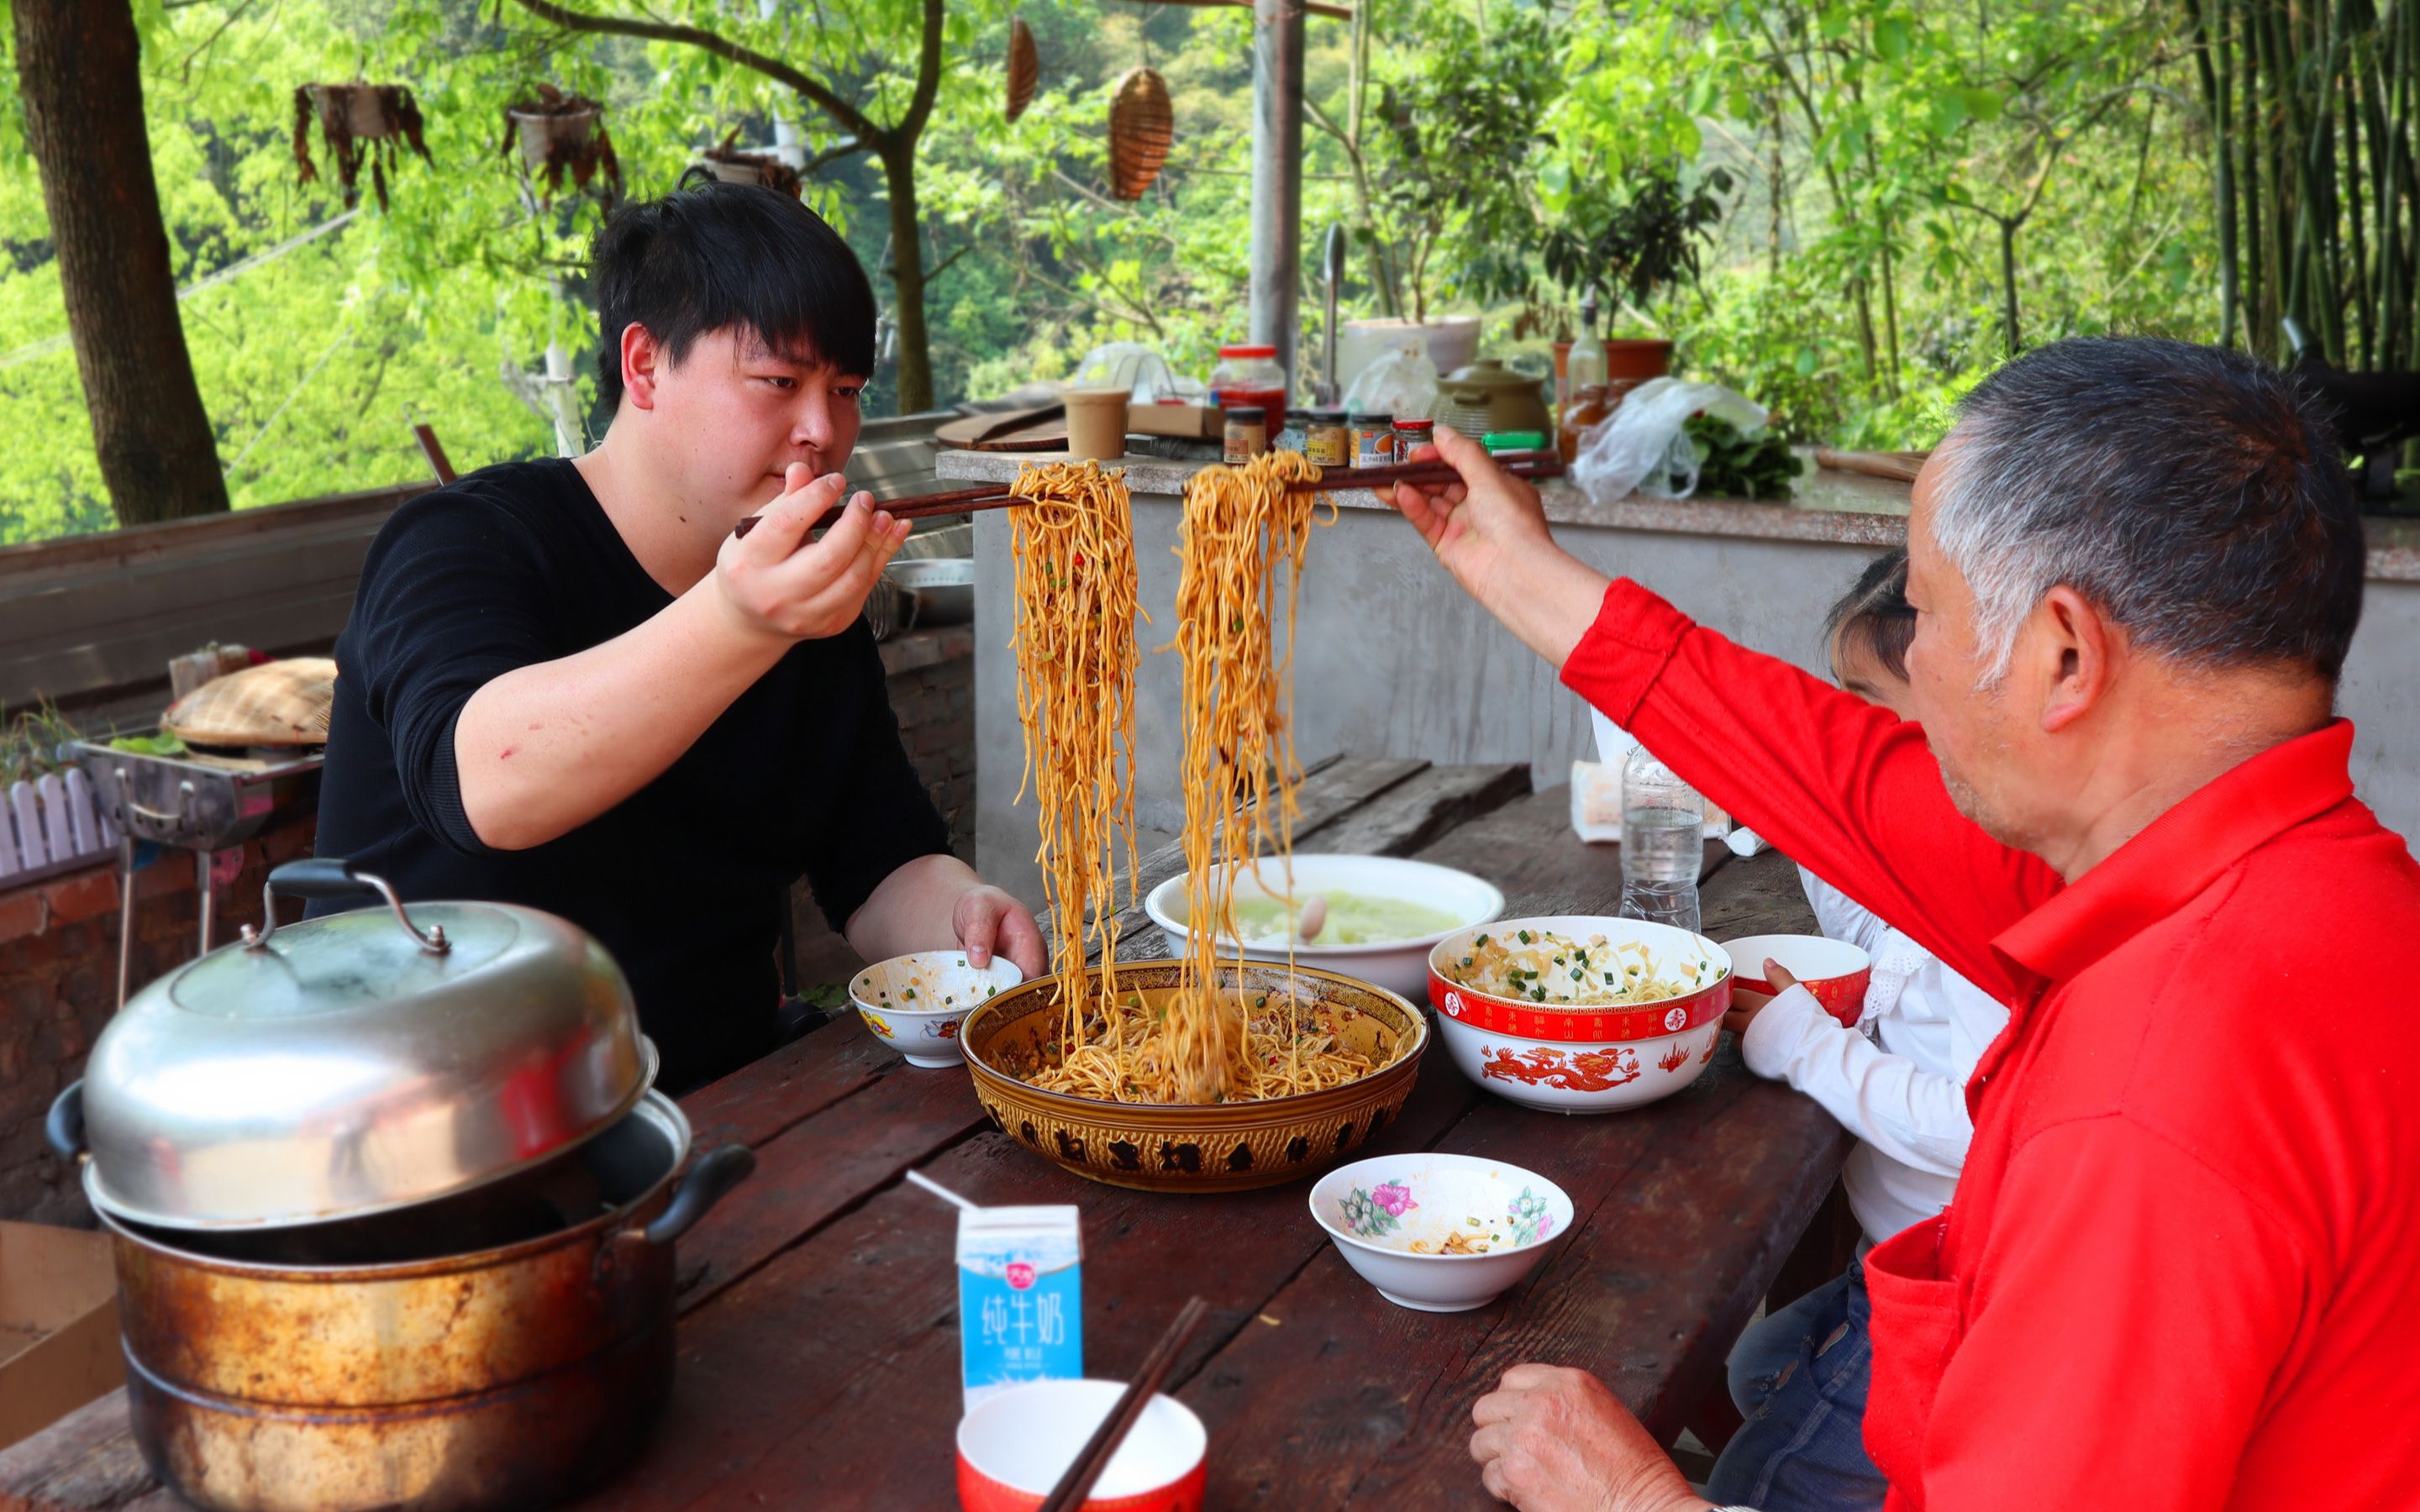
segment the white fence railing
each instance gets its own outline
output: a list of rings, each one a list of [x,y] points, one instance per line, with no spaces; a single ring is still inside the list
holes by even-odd
[[[90,864],[107,856],[119,841],[116,829],[105,813],[84,770],[70,767],[62,773],[47,774],[33,781],[18,781],[0,791],[0,887],[13,887],[60,872]]]

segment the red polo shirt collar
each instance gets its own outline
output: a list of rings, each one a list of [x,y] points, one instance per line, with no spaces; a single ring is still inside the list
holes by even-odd
[[[2339,719],[2247,760],[2182,801],[2071,885],[1998,935],[1992,945],[2020,986],[2040,987],[2074,977],[2148,926],[2172,915],[2252,850],[2352,796],[2349,761],[2355,731],[2349,720]]]

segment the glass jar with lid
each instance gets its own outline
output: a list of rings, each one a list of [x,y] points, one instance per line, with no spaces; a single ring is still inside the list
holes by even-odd
[[[1267,432],[1272,438],[1284,428],[1290,386],[1274,346],[1244,344],[1220,347],[1218,363],[1210,377],[1210,401],[1216,408],[1257,407],[1263,409]]]

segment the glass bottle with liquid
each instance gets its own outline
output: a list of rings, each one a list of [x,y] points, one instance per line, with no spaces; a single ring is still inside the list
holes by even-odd
[[[1624,882],[1621,916],[1670,925],[1697,933],[1701,923],[1698,878],[1703,863],[1704,801],[1700,795],[1642,745],[1632,751],[1623,766],[1621,862]]]
[[[1573,399],[1590,386],[1602,387],[1607,383],[1609,370],[1607,352],[1597,330],[1598,305],[1592,289],[1581,301],[1575,336],[1567,356],[1563,390],[1567,413]]]

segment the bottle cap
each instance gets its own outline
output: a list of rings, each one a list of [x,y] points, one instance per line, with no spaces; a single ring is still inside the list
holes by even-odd
[[[1265,409],[1260,406],[1237,406],[1224,409],[1222,412],[1226,421],[1265,424]]]

